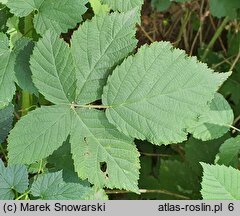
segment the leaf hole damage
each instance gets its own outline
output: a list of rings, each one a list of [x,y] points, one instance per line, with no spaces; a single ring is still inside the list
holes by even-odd
[[[106,172],[107,168],[107,163],[105,162],[101,162],[99,163],[100,165],[100,169],[104,174]]]

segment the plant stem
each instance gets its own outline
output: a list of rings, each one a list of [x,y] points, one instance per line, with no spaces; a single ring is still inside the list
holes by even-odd
[[[239,48],[237,56],[234,61],[229,70],[232,71],[236,65],[240,57],[240,46],[239,44]]]
[[[169,191],[163,190],[155,190],[143,189],[139,189],[139,192],[142,193],[160,193],[174,196],[179,198],[186,199],[190,199],[189,197],[182,195],[173,193]],[[130,191],[118,190],[106,190],[106,193],[109,194],[119,194],[134,193]]]
[[[22,110],[22,116],[26,115],[28,113],[28,109],[31,105],[32,99],[32,95],[30,94],[26,91],[22,90],[22,108],[21,106]]]
[[[229,20],[229,17],[225,17],[223,21],[219,27],[217,29],[211,40],[208,45],[204,52],[202,57],[201,60],[204,60],[206,57],[208,53],[218,38],[224,29],[224,28]]]
[[[237,131],[240,132],[240,129],[237,128],[231,125],[229,125],[230,129],[231,127],[232,129]]]
[[[17,197],[15,200],[19,200],[25,196],[27,196],[28,195],[30,191],[26,191],[25,193]]]
[[[73,107],[90,108],[89,109],[93,108],[100,109],[104,109],[111,108],[111,106],[106,106],[108,105],[104,106],[106,105],[90,105],[92,104],[86,105],[82,105],[72,104]]]

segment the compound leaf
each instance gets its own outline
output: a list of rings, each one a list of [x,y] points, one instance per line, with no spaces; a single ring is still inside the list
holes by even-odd
[[[14,165],[10,165],[7,167],[5,167],[1,159],[0,161],[0,200],[6,200],[13,199],[14,197],[14,191],[16,191],[20,193],[22,193],[27,189],[28,185],[28,175],[26,167],[23,165],[18,165],[20,164]]]
[[[108,122],[103,111],[83,109],[81,110],[73,110],[72,115],[73,122],[70,140],[75,169],[79,176],[83,179],[88,178],[88,181],[96,186],[101,188],[105,186],[109,188],[121,188],[133,191],[138,192],[137,182],[139,175],[139,154],[133,142],[133,139],[127,137],[121,134],[110,124]]]
[[[36,14],[34,18],[34,25],[36,29],[37,33],[44,34],[46,30],[51,29],[54,33],[59,34],[62,32],[66,32],[70,28],[74,28],[78,22],[82,21],[81,14],[85,13],[86,9],[85,4],[88,2],[85,0],[70,0],[72,1],[64,0],[59,1],[51,0],[9,0],[7,4],[13,14],[17,16],[22,17],[26,16],[34,10]]]
[[[240,151],[240,136],[238,136],[234,138],[231,138],[227,140],[221,145],[219,150],[218,159],[217,163],[219,164],[223,164],[227,166],[232,165],[230,166],[237,167],[238,163],[238,155]]]
[[[240,171],[231,167],[227,167],[223,165],[211,165],[203,163],[201,163],[202,166],[204,171],[203,173],[203,177],[201,185],[202,185],[202,189],[201,192],[203,199],[208,200],[239,200],[240,198]]]
[[[143,0],[101,0],[103,3],[109,5],[111,9],[120,11],[121,12],[125,12],[132,9],[136,7],[141,7],[142,3],[143,5]]]
[[[12,126],[13,116],[13,105],[11,104],[6,107],[2,109],[0,109],[0,144],[4,141],[8,134]]]
[[[88,194],[91,189],[92,188],[82,186],[81,184],[73,183],[65,183],[62,178],[62,173],[61,171],[53,173],[49,173],[39,176],[36,181],[32,183],[31,191],[32,195],[36,197],[39,197],[44,200],[83,200]]]
[[[13,95],[15,91],[15,87],[14,78],[15,78],[14,73],[14,65],[15,57],[8,47],[8,39],[6,35],[2,33],[0,33],[0,63],[1,61],[0,68],[0,109],[6,106],[11,102]]]
[[[77,94],[76,99],[77,103],[89,103],[101,98],[102,90],[106,82],[107,77],[114,67],[133,50],[137,43],[135,37],[135,24],[134,17],[135,11],[133,10],[129,12],[120,14],[116,13],[109,15],[95,17],[90,21],[85,22],[78,31],[74,32],[71,43],[72,51],[77,69]]]
[[[13,129],[12,129],[8,138],[9,163],[24,163],[29,164],[46,157],[63,144],[63,143],[67,138],[70,129],[71,123],[70,108],[67,106],[52,106],[48,107],[42,107],[31,112],[27,115],[23,117],[18,121]]]
[[[196,123],[193,127],[189,129],[189,132],[191,132],[195,138],[200,139],[204,141],[218,138],[225,134],[226,133],[233,122],[234,118],[233,112],[230,106],[223,96],[218,93],[216,93],[214,98],[210,104],[208,110],[201,114],[197,122]]]
[[[76,85],[75,87],[75,70],[71,53],[68,45],[55,34],[47,31],[43,37],[43,38],[39,40],[35,47],[32,55],[30,60],[31,68],[33,74],[32,78],[34,83],[41,93],[50,101],[56,104],[66,103],[70,103],[74,101]]]
[[[122,132],[127,135],[133,137],[143,140],[146,139],[151,142],[157,144],[167,144],[180,142],[187,139],[187,129],[194,125],[198,115],[206,108],[208,103],[213,99],[215,91],[231,73],[222,73],[224,74],[215,73],[204,64],[199,62],[193,57],[187,57],[183,50],[174,49],[170,43],[166,42],[156,42],[148,46],[143,46],[134,57],[130,56],[118,67],[117,67],[109,78],[102,97],[104,105],[111,106],[106,111],[107,119],[113,124]]]

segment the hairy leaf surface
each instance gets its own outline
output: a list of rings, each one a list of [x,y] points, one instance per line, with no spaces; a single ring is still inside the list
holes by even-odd
[[[8,134],[12,126],[13,116],[13,105],[11,104],[6,107],[2,109],[0,109],[0,144],[4,141]]]
[[[1,61],[0,68],[0,109],[6,106],[11,102],[13,95],[15,91],[15,87],[14,78],[15,78],[14,73],[14,65],[15,57],[8,47],[8,39],[6,35],[2,33],[0,33],[0,63]]]
[[[86,11],[85,3],[86,5],[87,1],[85,0],[63,0],[59,1],[51,0],[9,0],[7,4],[13,14],[17,16],[23,17],[29,15],[33,11],[37,12],[34,18],[34,25],[38,33],[44,34],[46,30],[50,29],[57,34],[59,34],[62,32],[66,32],[70,28],[74,28],[78,22],[82,21],[81,15]]]
[[[34,49],[33,54],[30,60],[31,68],[33,75],[33,81],[36,86],[43,95],[50,101],[56,104],[63,103],[70,103],[74,101],[76,85],[75,87],[75,70],[71,54],[70,49],[66,43],[62,40],[55,34],[47,31],[43,38],[39,40],[37,44]]]
[[[52,106],[48,107],[42,107],[31,112],[27,115],[23,117],[18,121],[13,130],[12,129],[8,138],[9,163],[24,163],[29,164],[46,157],[63,144],[63,143],[67,138],[71,125],[71,121],[70,110],[68,106]]]
[[[71,44],[72,52],[77,69],[77,90],[76,103],[89,103],[101,98],[102,89],[106,82],[107,77],[114,67],[133,50],[137,43],[135,37],[135,31],[134,10],[129,12],[121,14],[115,13],[109,15],[94,17],[91,21],[87,21],[73,34]]]
[[[217,162],[219,164],[223,164],[227,166],[231,166],[230,165],[237,168],[238,162],[238,157],[240,150],[240,136],[238,136],[234,138],[231,138],[225,141],[220,147],[218,157],[219,158]]]
[[[141,7],[142,3],[143,5],[143,0],[101,0],[104,4],[108,4],[111,8],[111,9],[120,11],[121,12],[125,12],[136,7]]]
[[[211,165],[203,163],[201,163],[202,166],[204,171],[203,173],[203,177],[201,185],[202,185],[202,189],[201,192],[203,199],[208,200],[239,200],[240,198],[240,171],[231,167],[227,167],[223,165]]]
[[[72,113],[73,122],[70,140],[75,168],[76,171],[82,179],[88,178],[88,181],[98,187],[121,188],[133,191],[138,192],[137,182],[139,175],[139,154],[133,143],[133,140],[121,134],[110,124],[108,122],[103,111],[83,109],[81,110],[74,110]]]
[[[34,197],[39,197],[44,200],[81,200],[85,199],[86,195],[92,189],[89,187],[85,187],[80,184],[74,183],[65,183],[62,178],[62,173],[61,171],[53,173],[49,173],[39,176],[37,180],[32,184],[31,191]]]
[[[0,160],[0,200],[6,200],[13,199],[14,197],[14,190],[20,193],[22,193],[27,189],[28,185],[28,175],[26,167],[23,165],[18,165],[20,164],[14,165],[10,165],[7,167],[5,167],[1,159]]]
[[[199,119],[193,127],[189,129],[189,132],[191,132],[195,138],[200,139],[204,141],[218,138],[225,134],[226,133],[233,122],[234,118],[233,112],[230,106],[223,96],[218,93],[216,93],[214,98],[210,104],[209,109],[200,115]]]
[[[157,42],[147,46],[143,46],[134,57],[130,56],[118,67],[114,70],[113,75],[109,78],[102,97],[104,105],[111,106],[106,110],[106,114],[109,121],[117,127],[120,131],[129,136],[144,140],[145,139],[156,144],[167,144],[180,142],[186,140],[187,136],[187,129],[194,125],[198,115],[206,108],[208,103],[213,99],[215,92],[222,83],[226,80],[230,73],[222,73],[224,74],[215,73],[204,64],[199,62],[193,57],[187,57],[183,50],[174,49],[169,42]]]

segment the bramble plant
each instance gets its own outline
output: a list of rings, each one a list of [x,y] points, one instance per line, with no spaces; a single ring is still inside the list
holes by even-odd
[[[170,42],[155,42],[137,48],[136,25],[140,19],[140,11],[143,1],[89,0],[95,15],[90,19],[86,15],[89,4],[86,0],[57,1],[51,0],[6,0],[1,2],[2,12],[6,15],[5,23],[1,24],[0,43],[0,129],[1,154],[0,167],[0,199],[107,199],[106,192],[111,194],[111,189],[125,190],[139,194],[143,191],[138,187],[142,177],[148,179],[146,172],[148,161],[144,159],[140,170],[140,152],[135,143],[145,140],[159,147],[185,142],[186,158],[192,163],[192,167],[188,167],[177,159],[161,161],[172,175],[180,174],[180,169],[192,178],[187,186],[180,182],[172,182],[182,196],[175,194],[175,198],[186,198],[187,194],[193,194],[191,198],[195,198],[200,189],[195,187],[202,172],[199,161],[203,169],[203,174],[201,194],[204,199],[240,199],[240,193],[235,186],[240,184],[240,174],[238,170],[228,166],[236,167],[238,163],[239,136],[223,138],[230,128],[239,131],[233,124],[234,114],[228,102],[218,91],[221,86],[230,76],[231,72],[218,73],[193,57],[188,56],[183,50],[175,48]],[[201,149],[211,144],[210,140],[217,140],[213,147],[215,154],[222,143],[215,160],[216,165],[208,165],[213,160],[202,157]],[[162,166],[158,172],[162,173],[160,185],[152,178],[146,185],[155,185],[157,190],[168,181],[169,176]],[[22,112],[21,117],[13,110],[20,105],[16,101],[20,94],[21,99],[20,106]],[[63,35],[69,29],[74,29],[69,38]],[[12,128],[14,111],[16,118]]]

